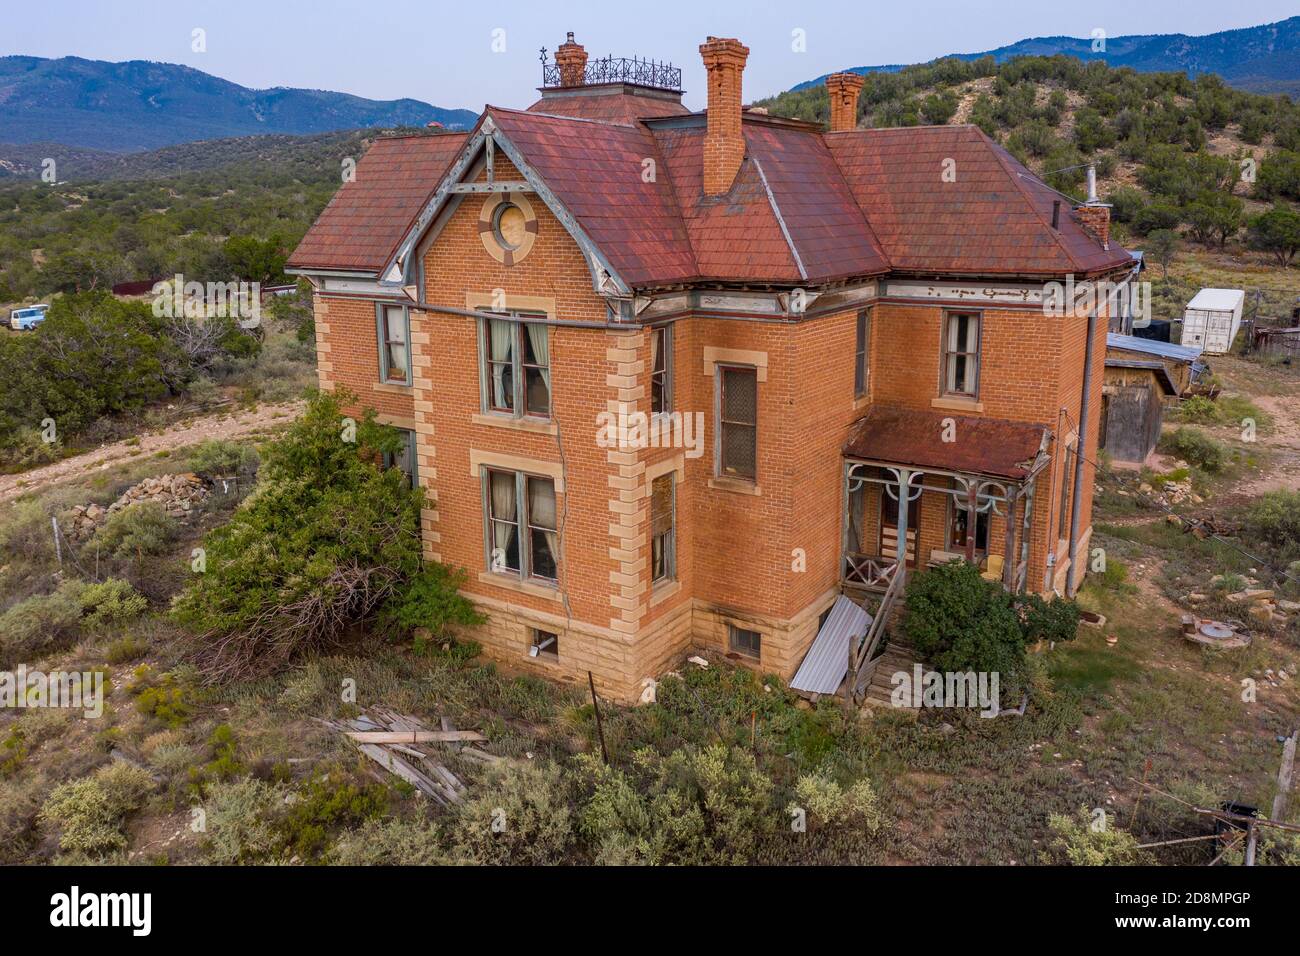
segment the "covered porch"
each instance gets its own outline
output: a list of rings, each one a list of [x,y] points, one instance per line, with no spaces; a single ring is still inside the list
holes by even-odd
[[[1022,591],[1027,584],[1036,480],[1050,461],[1047,451],[1051,430],[1041,425],[917,410],[877,407],[853,425],[844,449],[844,493],[841,584],[844,589],[896,594],[911,570],[962,559],[978,564],[986,578],[999,581],[1010,591]]]

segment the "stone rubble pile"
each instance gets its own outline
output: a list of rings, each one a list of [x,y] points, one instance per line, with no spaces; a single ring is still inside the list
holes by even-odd
[[[180,473],[145,479],[133,486],[106,508],[96,504],[74,506],[72,510],[72,523],[67,533],[73,540],[84,540],[92,534],[97,526],[109,516],[132,505],[145,502],[161,503],[168,515],[181,519],[207,498],[210,492],[204,480],[194,473]]]

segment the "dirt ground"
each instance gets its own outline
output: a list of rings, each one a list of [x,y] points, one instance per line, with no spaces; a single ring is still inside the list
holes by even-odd
[[[109,444],[55,463],[17,474],[0,476],[0,503],[96,470],[104,470],[129,459],[163,450],[170,450],[209,440],[231,440],[284,424],[298,416],[303,408],[301,400],[285,403],[261,405],[254,409],[222,413],[194,419],[131,439]]]

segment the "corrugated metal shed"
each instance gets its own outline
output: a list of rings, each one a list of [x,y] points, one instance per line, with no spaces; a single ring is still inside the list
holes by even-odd
[[[801,665],[789,686],[793,689],[807,693],[834,694],[847,675],[850,640],[860,641],[872,624],[873,618],[860,606],[842,594],[835,602],[825,623],[819,631]]]

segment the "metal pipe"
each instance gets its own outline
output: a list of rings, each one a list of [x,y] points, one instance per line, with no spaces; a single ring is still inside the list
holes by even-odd
[[[1080,412],[1075,448],[1075,468],[1071,507],[1068,558],[1070,563],[1067,574],[1066,595],[1072,598],[1076,592],[1079,580],[1077,548],[1085,458],[1087,434],[1090,422],[1092,374],[1094,343],[1099,316],[1096,308],[1089,312]]]

